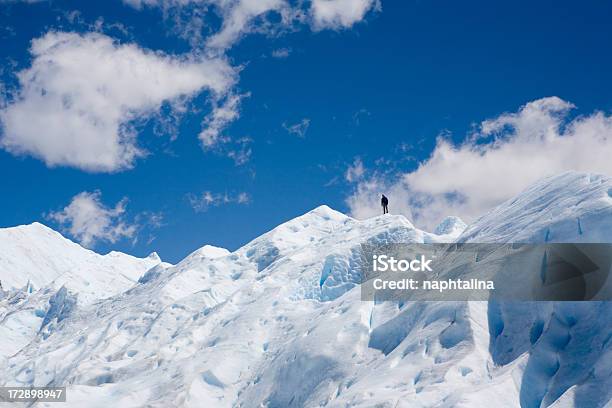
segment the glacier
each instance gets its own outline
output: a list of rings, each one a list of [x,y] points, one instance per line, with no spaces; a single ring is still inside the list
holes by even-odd
[[[162,262],[156,254],[142,259],[115,252],[103,256],[83,248],[39,223],[0,230],[0,276],[5,290],[0,296],[0,386],[67,386],[67,406],[74,407],[464,407],[608,407],[612,405],[612,307],[610,302],[456,302],[447,301],[365,302],[360,299],[359,251],[362,244],[462,242],[488,243],[527,242],[612,242],[612,178],[600,175],[572,172],[544,179],[466,226],[458,217],[448,217],[431,233],[421,230],[401,215],[386,215],[359,221],[323,205],[279,226],[233,252],[206,245],[175,265]],[[53,403],[36,404],[53,407]]]

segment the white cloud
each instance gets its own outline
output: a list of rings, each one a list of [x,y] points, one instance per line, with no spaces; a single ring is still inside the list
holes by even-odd
[[[242,165],[248,162],[251,156],[252,151],[250,147],[252,139],[248,137],[232,138],[224,135],[223,132],[228,125],[239,117],[240,113],[240,104],[243,98],[248,97],[250,94],[243,94],[239,95],[231,93],[221,100],[213,101],[213,107],[211,112],[204,120],[202,125],[204,129],[199,133],[199,138],[205,151],[212,151],[224,155],[233,160],[236,165]]]
[[[210,191],[205,191],[200,194],[188,194],[187,199],[195,212],[206,212],[212,207],[217,207],[222,205],[233,204],[245,205],[251,202],[249,194],[245,192],[241,192],[237,194],[221,193],[214,193]]]
[[[226,155],[234,161],[235,165],[239,166],[244,164],[249,161],[252,153],[252,150],[250,146],[253,141],[250,137],[242,137],[234,141],[230,148],[226,148]]]
[[[137,9],[145,7],[157,7],[165,11],[188,10],[192,16],[200,20],[204,20],[211,10],[221,18],[221,28],[205,40],[206,48],[222,51],[230,48],[246,34],[256,32],[271,34],[283,29],[291,29],[296,25],[307,23],[316,31],[327,29],[346,29],[363,20],[370,10],[381,11],[381,5],[380,0],[311,0],[308,7],[303,6],[309,3],[301,0],[296,1],[282,0],[122,0],[127,4]],[[273,22],[266,18],[270,13],[275,13],[279,17]],[[207,25],[201,23],[195,24],[190,20],[188,26],[202,27]],[[193,38],[194,33],[188,30]]]
[[[379,0],[313,0],[310,11],[313,22],[313,26],[315,30],[349,28],[356,23],[364,19],[367,12],[371,10],[380,10],[381,6]]]
[[[359,180],[363,177],[365,172],[365,168],[361,159],[362,158],[356,157],[354,160],[353,164],[349,165],[345,173],[345,178],[350,184]]]
[[[230,2],[222,0],[215,2],[223,21],[221,30],[212,36],[208,38],[206,45],[211,48],[224,49],[230,48],[244,34],[254,30],[253,23],[254,19],[267,13],[274,11],[279,12],[288,7],[287,3],[283,0],[242,0]]]
[[[123,199],[116,204],[114,208],[107,207],[100,201],[101,194],[98,190],[94,192],[82,192],[73,197],[69,205],[60,211],[50,213],[47,217],[61,225],[62,231],[68,233],[86,247],[94,246],[97,241],[106,241],[114,243],[123,238],[133,238],[137,231],[137,226],[129,224],[124,220],[124,216],[127,199]]]
[[[224,53],[245,35],[253,32],[274,35],[308,24],[315,30],[345,28],[364,18],[369,10],[381,8],[378,0],[315,0],[310,2],[283,0],[124,0],[125,4],[135,8],[154,7],[161,9],[165,18],[171,18],[174,32],[187,39],[195,49],[187,55],[175,56],[144,49],[135,44],[121,44],[101,33],[86,34],[51,32],[33,41],[30,51],[32,58],[31,67],[17,73],[20,85],[5,97],[0,95],[0,147],[16,155],[30,155],[41,159],[49,166],[70,166],[93,172],[111,172],[131,168],[137,159],[147,154],[137,143],[136,125],[151,117],[164,123],[154,128],[173,135],[172,122],[164,121],[158,114],[163,103],[182,108],[194,96],[208,90],[213,111],[203,120],[203,127],[199,136],[204,149],[222,152],[239,164],[246,162],[250,156],[250,148],[242,142],[239,148],[218,147],[234,140],[223,133],[228,125],[240,117],[240,100],[249,93],[240,94],[236,87],[239,69],[231,67]],[[289,132],[304,137],[310,122],[308,118],[286,127]],[[220,28],[211,35],[208,30],[211,25],[211,14],[220,18]],[[290,49],[281,49],[272,53],[278,58],[287,56]],[[89,29],[98,30],[104,23],[100,20]]]
[[[245,192],[240,192],[236,198],[236,202],[240,204],[246,204],[250,202],[250,196]]]
[[[272,51],[271,55],[273,58],[282,59],[286,58],[290,55],[291,51],[291,48],[280,48]]]
[[[514,196],[534,182],[544,177],[571,170],[612,174],[612,161],[609,156],[612,151],[612,116],[599,112],[570,119],[567,115],[574,105],[556,97],[549,97],[530,102],[514,113],[503,114],[496,118],[482,122],[478,132],[458,146],[440,137],[430,158],[421,163],[415,171],[400,175],[389,182],[380,174],[360,183],[347,201],[353,215],[364,218],[378,213],[378,194],[383,191],[389,197],[391,212],[403,213],[414,219],[417,224],[430,228],[446,215],[457,215],[466,220],[471,221],[493,207]]]
[[[252,32],[268,32],[273,31],[273,26],[262,17],[273,11],[280,15],[280,21],[277,25],[287,25],[299,10],[293,8],[284,0],[122,0],[127,4],[137,9],[145,7],[155,7],[178,14],[186,9],[191,16],[199,21],[209,14],[209,9],[221,18],[221,27],[218,31],[206,39],[206,46],[210,49],[223,51],[229,48],[246,34]],[[199,23],[195,27],[201,27],[207,25]],[[193,25],[193,20],[189,20],[189,24]]]
[[[308,129],[310,125],[310,118],[303,118],[300,122],[290,125],[285,122],[282,126],[288,133],[292,134],[301,138],[304,138]]]
[[[314,0],[310,2],[285,0],[122,0],[127,4],[137,9],[148,7],[155,7],[163,10],[165,19],[169,16],[173,18],[175,28],[181,37],[187,38],[195,48],[203,50],[206,55],[222,55],[245,35],[251,33],[262,33],[270,36],[296,29],[300,25],[309,24],[314,30],[347,28],[364,18],[369,10],[380,10],[380,0]],[[228,125],[240,117],[240,103],[242,98],[249,93],[241,94],[234,89],[219,97],[212,99],[213,108],[211,114],[203,120],[204,127],[199,136],[204,149],[223,153],[234,160],[237,164],[242,164],[249,159],[251,151],[244,143],[239,143],[241,148],[235,149],[224,146],[233,140],[224,132]],[[311,122],[308,118],[296,124],[283,124],[284,128],[290,133],[303,138]],[[210,18],[213,14],[219,17],[221,23],[219,29],[207,37],[203,34],[205,28],[210,27]],[[273,58],[286,58],[291,51],[288,47],[272,51]]]
[[[33,58],[31,67],[18,73],[20,88],[12,100],[6,102],[6,106],[0,113],[3,131],[0,144],[6,150],[14,154],[29,154],[44,160],[48,166],[66,165],[97,172],[111,172],[131,167],[136,159],[145,153],[137,146],[135,133],[129,122],[155,114],[163,102],[192,96],[206,89],[216,94],[222,94],[235,83],[235,72],[224,59],[198,59],[192,56],[176,57],[144,49],[134,44],[118,44],[109,37],[95,33],[85,34],[50,32],[40,38],[33,40],[30,51]]]
[[[197,3],[197,0],[123,0],[124,3],[132,7],[140,10],[144,7],[161,7],[165,8],[179,6],[186,6],[193,3]]]
[[[201,141],[204,149],[212,148],[220,143],[227,142],[227,139],[222,136],[222,132],[228,124],[235,120],[239,117],[239,113],[240,103],[243,98],[250,96],[247,94],[228,94],[223,100],[217,101],[213,101],[213,106],[211,114],[204,119],[203,124],[203,129],[198,136]]]

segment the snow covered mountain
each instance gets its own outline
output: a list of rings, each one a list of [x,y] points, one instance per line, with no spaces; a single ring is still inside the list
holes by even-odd
[[[57,232],[36,222],[29,225],[0,229],[0,279],[5,290],[11,288],[21,288],[29,284],[36,290],[50,285],[58,289],[62,286],[78,294],[81,301],[87,303],[95,299],[107,297],[122,292],[132,286],[144,272],[162,262],[156,253],[152,253],[146,258],[138,258],[119,252],[111,252],[106,255],[100,255],[65,238]]]
[[[407,242],[612,242],[612,178],[580,173],[568,173],[544,180],[484,216],[466,228],[460,219],[446,218],[433,234],[417,229],[403,216],[389,215],[359,221],[323,206],[285,223],[231,253],[214,247],[202,247],[174,266],[160,264],[143,273],[127,275],[136,282],[108,297],[80,303],[80,286],[57,287],[55,274],[38,277],[27,258],[28,244],[19,253],[0,240],[1,264],[22,265],[29,279],[40,278],[38,290],[0,300],[0,385],[68,385],[68,407],[138,407],[142,406],[229,407],[373,406],[386,407],[541,407],[609,407],[612,395],[612,307],[609,302],[522,302],[518,303],[456,302],[363,302],[360,298],[358,264],[360,244]],[[69,273],[79,282],[79,268],[54,267],[56,272]],[[60,248],[48,253],[62,259]]]
[[[155,252],[144,258],[138,258],[119,252],[111,252],[106,255],[100,255],[67,239],[57,232],[39,223],[11,228],[0,229],[0,279],[5,292],[0,294],[0,358],[14,353],[33,339],[53,313],[65,314],[78,304],[84,306],[98,300],[118,294],[132,287],[144,273],[155,266],[163,268],[171,265],[161,261]],[[56,302],[61,298],[64,307],[57,312],[53,308],[51,302]]]

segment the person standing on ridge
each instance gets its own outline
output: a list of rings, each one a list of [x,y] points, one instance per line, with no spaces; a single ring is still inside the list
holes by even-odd
[[[381,201],[381,205],[383,208],[383,214],[387,214],[388,212],[388,199],[383,193],[382,196]]]

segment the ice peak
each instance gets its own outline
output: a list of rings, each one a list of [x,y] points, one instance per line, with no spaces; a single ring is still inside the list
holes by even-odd
[[[161,262],[156,259],[138,258],[116,251],[101,255],[72,241],[56,231],[38,222],[7,228],[0,228],[0,278],[5,288],[20,288],[28,283],[37,289],[49,286],[58,288],[64,285],[69,289],[80,293],[79,301],[88,302],[117,293],[128,288],[149,268]]]
[[[161,262],[161,258],[159,257],[158,253],[154,251],[155,252],[151,252],[147,257],[147,259],[158,262]]]
[[[21,231],[25,233],[30,233],[39,232],[59,234],[58,232],[47,226],[39,222],[36,221],[29,224],[18,225],[18,226],[6,228],[6,230]]]
[[[42,244],[48,245],[52,242],[56,245],[62,245],[79,246],[78,244],[65,237],[60,233],[49,227],[39,222],[33,222],[29,224],[19,225],[12,227],[0,228],[0,240],[2,237],[13,242],[22,241],[28,242],[31,245],[44,245]]]
[[[435,229],[434,232],[437,235],[445,235],[453,233],[460,234],[467,226],[460,217],[454,216],[447,216],[441,221]]]
[[[52,228],[50,228],[47,226],[39,222],[36,221],[26,225],[23,225],[23,227],[26,227],[35,228],[48,230]]]
[[[322,218],[325,220],[339,220],[341,221],[350,218],[342,213],[326,205],[320,205],[307,213],[303,216],[314,216]]]
[[[190,254],[189,258],[197,257],[202,258],[206,258],[210,259],[219,258],[230,254],[230,251],[224,248],[211,245],[206,245],[196,250]]]

